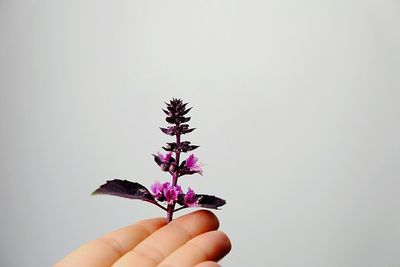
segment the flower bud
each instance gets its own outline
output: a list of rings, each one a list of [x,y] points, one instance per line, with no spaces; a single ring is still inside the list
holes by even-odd
[[[169,170],[171,172],[175,172],[177,165],[174,163],[170,165]]]
[[[160,166],[162,170],[162,171],[167,172],[169,169],[169,167],[167,163],[162,163]]]

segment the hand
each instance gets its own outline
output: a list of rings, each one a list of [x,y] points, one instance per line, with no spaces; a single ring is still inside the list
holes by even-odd
[[[219,224],[217,217],[209,211],[201,210],[180,217],[167,224],[165,218],[148,219],[107,234],[78,248],[55,265],[55,267],[128,267],[138,266],[143,267],[190,267],[194,266],[199,267],[214,267],[219,266],[216,262],[228,254],[231,248],[231,244],[228,237],[222,231],[217,231]]]

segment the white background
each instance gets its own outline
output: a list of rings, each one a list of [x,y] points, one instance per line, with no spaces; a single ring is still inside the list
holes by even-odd
[[[198,129],[188,136],[193,143],[200,144],[197,154],[205,166],[204,176],[191,176],[181,180],[183,187],[190,185],[199,192],[216,194],[227,199],[227,205],[217,212],[222,228],[232,238],[233,250],[222,262],[223,266],[332,267],[400,266],[400,226],[400,105],[400,5],[398,1],[341,1],[234,1],[230,0],[108,1],[0,0],[0,109],[1,113],[0,150],[1,266],[49,266],[82,243],[109,231],[148,217],[165,216],[161,210],[141,202],[104,196],[91,197],[90,193],[106,180],[112,178],[130,179],[148,185],[154,181],[167,179],[152,160],[151,154],[161,150],[163,143],[171,140],[157,129],[164,125],[163,102],[173,97],[181,97],[193,106],[192,125]]]

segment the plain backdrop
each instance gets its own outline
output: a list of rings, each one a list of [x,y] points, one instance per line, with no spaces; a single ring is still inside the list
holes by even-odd
[[[0,152],[0,203],[1,213],[0,266],[49,266],[82,243],[109,231],[149,217],[164,216],[163,211],[142,202],[107,196],[91,197],[90,193],[109,178],[128,179],[149,185],[155,180],[170,179],[158,169],[151,156],[171,139],[161,133],[157,127],[166,125],[162,111],[163,103],[173,97],[181,97],[193,107],[191,125],[197,128],[187,139],[202,146],[195,152],[205,164],[203,176],[191,176],[180,180],[183,187],[191,186],[199,192],[219,195],[227,200],[227,205],[217,212],[223,230],[231,237],[233,248],[231,254],[221,262],[224,266],[323,267],[394,267],[400,265],[400,120],[400,2],[387,0],[277,1],[189,0],[104,1],[0,0]]]

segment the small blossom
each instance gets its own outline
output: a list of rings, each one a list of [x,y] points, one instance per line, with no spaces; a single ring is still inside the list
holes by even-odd
[[[197,197],[194,191],[189,187],[188,190],[189,191],[185,194],[183,202],[185,202],[183,203],[189,207],[197,207],[198,205],[197,201]]]
[[[187,159],[185,165],[190,171],[194,171],[199,173],[202,174],[202,167],[197,163],[198,159],[198,158],[193,155],[195,154],[191,154]]]
[[[168,182],[164,182],[162,185],[162,190],[164,193],[164,190],[169,188],[170,187],[170,183]]]
[[[154,197],[158,199],[162,197],[163,195],[163,185],[157,181],[155,182],[151,185],[151,190]]]
[[[168,152],[167,154],[163,155],[163,154],[159,152],[157,153],[159,158],[161,162],[166,163],[168,163],[172,156],[172,152]]]
[[[182,191],[180,186],[170,186],[168,182],[168,186],[165,186],[163,189],[164,196],[166,200],[167,204],[172,204],[176,201],[178,200],[179,195]]]

